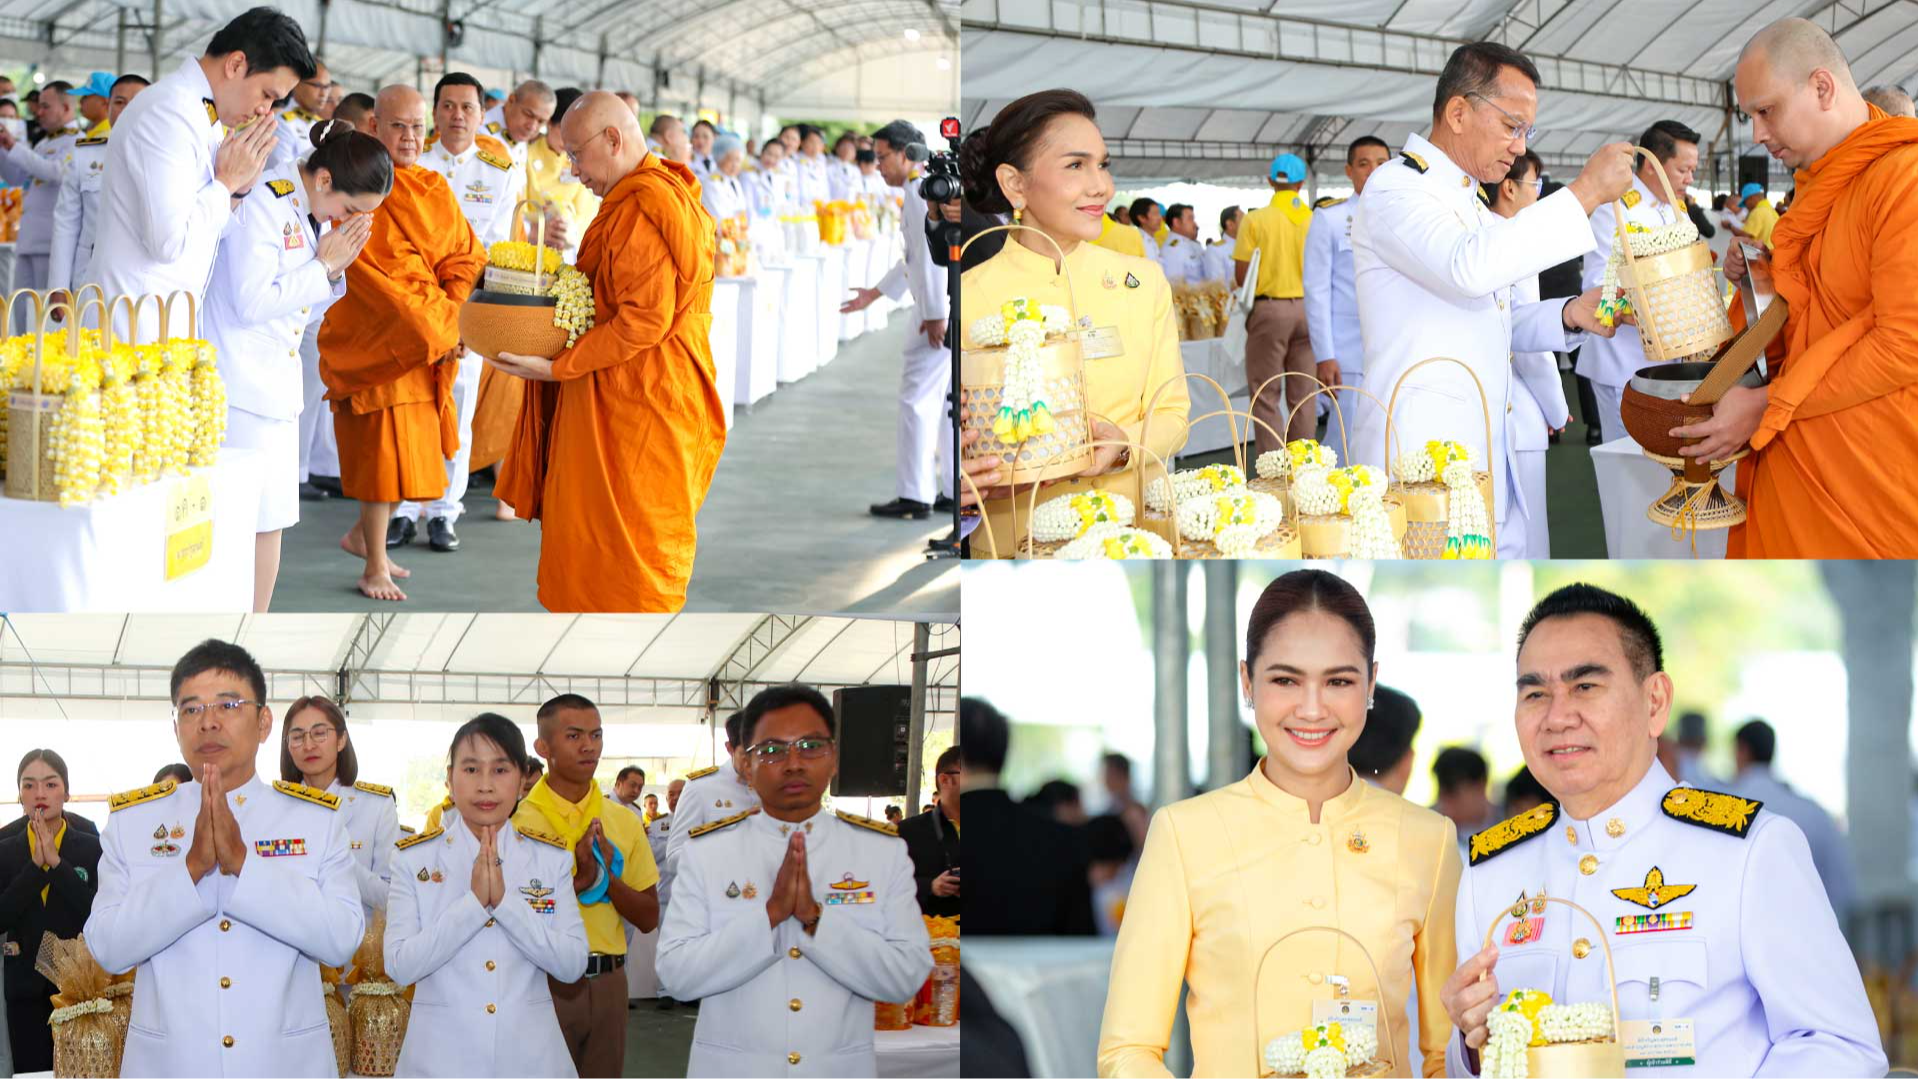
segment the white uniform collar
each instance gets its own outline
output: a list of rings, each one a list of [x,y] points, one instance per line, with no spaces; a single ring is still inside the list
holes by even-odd
[[[1572,846],[1584,852],[1615,849],[1642,831],[1662,814],[1661,804],[1664,797],[1677,783],[1655,758],[1639,783],[1619,801],[1586,820],[1575,820],[1567,814],[1564,820],[1568,838],[1576,836]]]
[[[1437,189],[1468,203],[1478,203],[1476,190],[1479,181],[1469,175],[1442,150],[1417,133],[1407,135],[1404,151],[1414,154],[1425,162],[1424,179]]]
[[[816,835],[820,827],[832,818],[832,814],[824,810],[823,804],[814,814],[798,822],[783,821],[773,817],[762,808],[747,822],[747,826],[762,834],[782,838],[788,837],[795,828]]]
[[[446,148],[443,141],[436,141],[434,148],[438,150],[455,164],[463,164],[472,159],[479,149],[477,136],[469,145],[467,150],[457,154]]]

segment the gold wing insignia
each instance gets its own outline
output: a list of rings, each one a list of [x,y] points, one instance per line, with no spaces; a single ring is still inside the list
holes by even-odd
[[[1678,885],[1665,883],[1661,869],[1655,866],[1647,873],[1643,886],[1634,888],[1613,889],[1612,894],[1621,899],[1651,909],[1656,909],[1666,903],[1690,894],[1697,886],[1692,884]]]

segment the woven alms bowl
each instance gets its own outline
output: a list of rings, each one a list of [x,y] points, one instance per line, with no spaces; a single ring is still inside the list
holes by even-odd
[[[550,297],[483,291],[473,292],[461,309],[459,319],[462,340],[468,349],[488,359],[494,359],[503,352],[551,359],[566,347],[567,330],[553,323],[556,300]]]

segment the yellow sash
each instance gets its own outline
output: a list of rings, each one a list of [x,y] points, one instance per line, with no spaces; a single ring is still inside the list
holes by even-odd
[[[29,841],[30,855],[37,866],[38,863],[37,838],[35,830],[29,822],[27,830]],[[55,844],[56,852],[60,849],[67,830],[67,823],[62,816],[61,828],[56,835]],[[50,893],[50,884],[42,888],[41,895],[44,908]]]

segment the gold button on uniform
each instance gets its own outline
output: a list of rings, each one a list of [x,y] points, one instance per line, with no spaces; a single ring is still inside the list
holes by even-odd
[[[496,1004],[489,1003],[486,1007],[487,1014],[494,1014],[496,1011]]]
[[[229,1048],[234,1045],[234,1039],[231,1035],[223,1037],[223,1046]]]
[[[788,1061],[790,1065],[796,1065],[800,1063],[801,1057],[796,1051],[788,1054]]]
[[[800,1011],[802,1007],[802,1000],[795,998],[789,1002],[789,1007],[791,1011],[796,1012]]]
[[[1588,854],[1583,857],[1579,863],[1579,869],[1582,874],[1588,876],[1594,874],[1597,870],[1599,862],[1596,856]]]
[[[485,968],[489,971],[495,970],[495,962],[489,959],[485,964]]]
[[[223,989],[230,988],[231,983],[229,977],[222,977],[220,980],[220,987]]]
[[[223,919],[218,926],[222,932],[230,931],[231,925],[231,921]]]
[[[1318,834],[1315,833],[1308,836],[1307,840],[1307,844],[1317,846],[1322,842],[1322,837]]]
[[[1315,909],[1323,909],[1327,903],[1323,897],[1315,897],[1310,901],[1310,905]]]
[[[494,918],[489,918],[484,927],[490,928],[494,926],[496,921]]]
[[[1580,959],[1584,958],[1591,952],[1591,945],[1588,939],[1580,938],[1573,942],[1573,953],[1576,959]]]
[[[1323,980],[1323,975],[1319,973],[1315,972],[1308,975],[1307,979],[1311,984],[1316,985],[1320,984]]]
[[[1623,821],[1615,817],[1609,819],[1606,826],[1607,835],[1613,838],[1621,837],[1626,832],[1626,827]]]
[[[1566,836],[1568,844],[1576,846],[1578,837],[1576,829],[1574,825],[1568,824],[1566,827]]]
[[[794,947],[789,949],[789,957],[795,959],[800,958],[802,954],[800,948]]]

